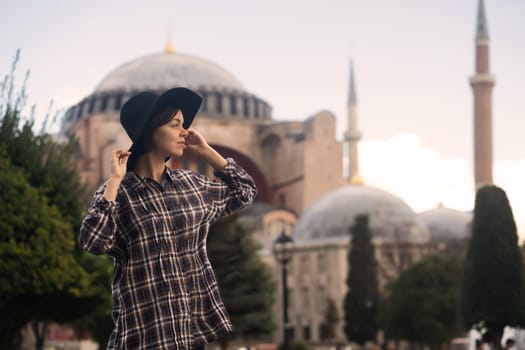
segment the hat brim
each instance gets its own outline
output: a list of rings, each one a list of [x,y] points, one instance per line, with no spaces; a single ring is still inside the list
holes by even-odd
[[[178,87],[166,91],[161,95],[153,108],[152,112],[149,117],[150,118],[157,113],[166,108],[171,107],[180,108],[184,117],[183,127],[188,130],[202,103],[203,98],[188,88]]]
[[[184,129],[188,129],[191,125],[202,103],[202,97],[190,89],[183,87],[177,87],[166,91],[160,96],[150,110],[147,120],[149,120],[158,113],[167,108],[173,107],[174,108],[179,108],[182,112],[184,119],[183,125]],[[129,149],[132,154],[143,140],[145,130],[143,129],[135,141]]]

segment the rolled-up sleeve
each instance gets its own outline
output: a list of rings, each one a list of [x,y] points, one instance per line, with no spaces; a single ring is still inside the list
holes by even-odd
[[[257,193],[255,182],[251,176],[231,158],[227,158],[227,166],[222,170],[218,171],[214,171],[214,175],[221,181],[213,181],[206,178],[204,185],[205,192],[209,207],[212,213],[212,218],[215,219],[222,216],[230,215],[252,203]]]
[[[116,221],[119,205],[117,201],[109,201],[103,196],[106,186],[106,182],[95,192],[86,216],[83,220],[80,230],[80,244],[83,249],[94,254],[102,254],[107,253],[115,246],[115,237],[118,229]]]

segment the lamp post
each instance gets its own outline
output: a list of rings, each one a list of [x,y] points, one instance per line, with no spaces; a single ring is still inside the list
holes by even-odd
[[[283,293],[283,350],[289,350],[288,317],[288,302],[287,279],[287,265],[290,261],[292,257],[294,248],[294,243],[292,238],[284,233],[284,229],[272,245],[272,252],[277,262],[281,264],[282,283]]]

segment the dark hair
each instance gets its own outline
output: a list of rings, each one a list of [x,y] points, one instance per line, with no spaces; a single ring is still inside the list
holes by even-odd
[[[127,167],[127,171],[131,170],[134,166],[139,155],[141,155],[150,152],[153,146],[153,135],[156,129],[167,123],[171,121],[176,114],[180,109],[173,107],[167,107],[154,115],[148,120],[144,128],[144,131],[141,137],[136,142],[136,148],[132,155],[128,160]],[[169,159],[168,157],[166,161]]]
[[[171,121],[176,114],[180,109],[171,107],[169,107],[162,110],[149,119],[145,126],[143,136],[140,141],[140,145],[141,151],[144,150],[139,154],[150,152],[153,146],[153,135],[156,129],[167,123]]]

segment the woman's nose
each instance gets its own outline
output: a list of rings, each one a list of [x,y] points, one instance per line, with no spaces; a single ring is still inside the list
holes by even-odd
[[[189,133],[188,132],[186,129],[183,129],[181,133],[182,138],[183,137],[187,137]]]

